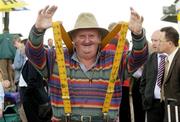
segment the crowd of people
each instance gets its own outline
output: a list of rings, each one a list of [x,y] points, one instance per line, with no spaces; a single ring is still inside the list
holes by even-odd
[[[4,90],[10,86],[12,92],[20,92],[20,102],[19,113],[22,121],[27,122],[112,122],[168,122],[168,116],[167,105],[174,101],[176,106],[180,105],[180,76],[180,52],[178,43],[179,37],[177,30],[172,27],[166,27],[160,28],[153,33],[151,37],[151,46],[147,41],[144,28],[142,27],[143,21],[143,17],[138,14],[132,7],[130,10],[130,19],[128,23],[128,28],[131,32],[133,49],[129,49],[129,44],[127,38],[122,55],[122,59],[119,60],[120,64],[117,77],[114,82],[112,97],[109,106],[109,110],[105,112],[103,111],[107,93],[109,94],[108,88],[110,83],[110,76],[116,51],[117,44],[121,35],[117,34],[105,48],[101,50],[101,42],[106,35],[113,30],[117,23],[110,24],[108,30],[99,26],[95,16],[91,13],[81,13],[77,19],[74,28],[68,32],[73,44],[73,51],[71,54],[66,47],[63,50],[66,70],[65,74],[67,79],[61,79],[60,68],[56,53],[57,48],[53,44],[54,39],[48,39],[48,45],[44,45],[44,37],[46,30],[52,27],[52,18],[57,9],[57,6],[47,6],[38,12],[38,15],[35,23],[30,31],[28,39],[21,40],[19,36],[16,35],[12,37],[12,42],[16,50],[10,67],[14,74],[13,78],[5,77],[5,69],[3,64],[6,58],[0,59],[0,117],[3,117]],[[180,111],[178,115],[173,114],[175,109],[171,107],[172,122],[175,122],[175,116],[180,117]],[[64,95],[64,90],[68,90],[68,94]],[[65,81],[67,85],[63,85]],[[70,103],[67,105],[67,100]]]

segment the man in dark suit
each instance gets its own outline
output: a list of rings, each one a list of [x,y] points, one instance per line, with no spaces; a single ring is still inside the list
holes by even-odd
[[[158,73],[160,72],[158,69],[158,68],[160,64],[160,59],[161,61],[160,55],[164,55],[163,54],[157,53],[160,40],[160,30],[157,30],[152,34],[151,39],[152,43],[151,47],[153,52],[149,57],[144,67],[140,85],[140,92],[142,96],[142,101],[143,107],[146,112],[146,118],[147,122],[163,122],[164,116],[164,107],[163,102],[162,104],[160,100],[161,96],[160,93],[161,87],[159,87],[158,82]]]
[[[165,101],[169,98],[173,98],[173,99],[177,100],[176,106],[177,105],[179,108],[180,104],[180,50],[178,46],[179,36],[177,30],[172,27],[165,27],[160,30],[161,32],[159,48],[159,52],[163,52],[168,54],[167,66],[167,70],[166,70],[164,82],[163,81],[161,96],[162,94],[162,100]],[[172,108],[171,115],[172,115],[171,120],[173,122],[175,122],[175,115],[173,111],[174,111],[174,108]],[[165,122],[167,122],[167,114],[165,117]],[[180,117],[180,112],[178,112],[179,114],[179,119]]]

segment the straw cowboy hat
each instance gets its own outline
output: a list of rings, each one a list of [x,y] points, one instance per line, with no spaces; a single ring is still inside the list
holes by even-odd
[[[75,24],[74,29],[68,32],[71,37],[71,39],[73,34],[76,30],[81,29],[85,29],[92,28],[99,29],[100,33],[103,39],[109,32],[107,29],[99,27],[99,26],[94,15],[91,13],[81,13],[78,17]]]

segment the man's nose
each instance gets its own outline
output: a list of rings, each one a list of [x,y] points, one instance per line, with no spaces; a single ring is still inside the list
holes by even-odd
[[[89,38],[90,40],[89,36],[85,36],[85,42],[89,42]]]

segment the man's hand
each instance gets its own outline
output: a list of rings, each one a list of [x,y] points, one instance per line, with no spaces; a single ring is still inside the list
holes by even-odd
[[[133,8],[130,8],[131,12],[131,14],[129,24],[129,28],[132,32],[132,33],[136,35],[140,35],[142,33],[142,29],[143,17],[138,14]]]
[[[53,6],[49,7],[51,6],[47,6],[43,9],[42,9],[38,12],[38,16],[35,24],[36,29],[40,32],[44,31],[46,29],[52,26],[52,18],[54,14],[57,9],[57,6]]]

